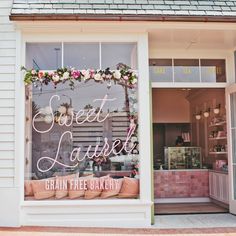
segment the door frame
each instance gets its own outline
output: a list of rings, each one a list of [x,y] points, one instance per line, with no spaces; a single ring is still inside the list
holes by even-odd
[[[231,122],[231,108],[230,95],[235,92],[236,92],[236,83],[235,83],[226,87],[225,92],[226,105],[226,109],[227,129],[227,135],[228,155],[228,172],[229,192],[229,209],[230,213],[235,214],[236,214],[236,199],[234,199],[234,189],[233,182],[234,184],[233,173],[233,153],[232,145],[233,145],[232,141]]]
[[[227,83],[176,83],[170,82],[166,83],[158,82],[152,82],[151,85],[151,94],[154,88],[155,89],[178,89],[183,88],[202,89],[213,89],[220,88],[224,89],[225,93],[225,97],[227,93],[227,89],[233,86],[235,86],[235,90],[236,88],[236,83],[232,84]],[[228,113],[229,108],[227,102],[227,98],[225,98],[226,109],[227,133],[227,137],[228,153],[227,157],[228,161],[228,166],[230,165],[229,162],[230,157],[229,156],[229,133],[228,128],[230,123],[229,122],[229,114],[231,113]],[[228,176],[229,182],[228,180],[229,186],[229,196],[232,196],[230,190],[231,192],[231,188],[230,183],[232,182],[230,178],[234,178],[232,176],[232,171],[230,168],[228,172]],[[154,167],[152,164],[153,172],[153,177],[152,190],[154,201],[155,203],[154,191],[155,193],[154,178]],[[151,105],[153,105],[153,101],[151,97]],[[154,144],[152,140],[152,142],[152,152],[153,150],[153,146]],[[235,207],[235,215],[236,213],[236,205]],[[229,207],[230,205],[230,198],[229,200]],[[232,213],[231,211],[230,209],[230,213]]]

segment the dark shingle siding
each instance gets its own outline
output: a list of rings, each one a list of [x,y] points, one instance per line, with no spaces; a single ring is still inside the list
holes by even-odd
[[[12,14],[83,14],[100,14],[139,15],[139,14],[146,15],[154,14],[159,15],[172,15],[179,16],[183,15],[196,16],[212,16],[216,15],[227,16],[236,16],[236,0],[231,0],[225,1],[219,0],[215,1],[211,0],[200,0],[196,1],[182,0],[15,0],[12,9]]]

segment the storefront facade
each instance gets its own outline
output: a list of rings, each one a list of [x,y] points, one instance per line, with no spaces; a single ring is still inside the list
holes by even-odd
[[[226,105],[228,124],[229,180],[229,200],[230,212],[235,213],[233,170],[232,131],[234,126],[230,117],[230,93],[234,93],[235,73],[234,64],[235,34],[234,23],[192,22],[151,22],[120,19],[121,22],[90,19],[64,21],[63,17],[57,20],[39,19],[45,15],[32,12],[27,16],[26,4],[15,3],[11,12],[11,22],[7,20],[11,9],[11,1],[4,1],[3,10],[1,61],[3,82],[1,97],[2,116],[1,169],[1,211],[6,213],[0,220],[2,226],[36,225],[43,226],[105,226],[120,227],[147,227],[152,224],[154,217],[153,207],[155,190],[153,168],[152,110],[154,105],[151,96],[151,88],[226,88]],[[187,81],[151,82],[150,73],[149,59],[218,59],[225,60],[226,81]],[[67,178],[79,179],[84,177],[83,183],[77,183],[77,194],[83,193],[74,198],[66,186],[74,182]],[[97,165],[96,157],[111,156],[109,167]],[[48,76],[49,82],[44,81],[46,74],[66,66],[73,69]],[[123,156],[130,157],[130,161],[120,163],[122,149],[126,152]],[[120,62],[130,67],[130,69],[114,68]],[[21,66],[25,66],[30,76],[24,81],[26,72],[21,70]],[[123,141],[123,147],[118,151],[115,147]],[[117,191],[120,179],[123,184]],[[125,181],[128,189],[123,189]],[[103,186],[95,189],[94,185]],[[107,196],[102,199],[102,192]],[[38,73],[44,73],[41,78]],[[111,194],[108,190],[115,190]]]

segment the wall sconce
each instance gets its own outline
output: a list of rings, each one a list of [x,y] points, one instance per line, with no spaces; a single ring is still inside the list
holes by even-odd
[[[219,114],[220,110],[221,104],[218,104],[213,110],[214,114]]]
[[[210,108],[208,108],[203,114],[205,118],[209,117],[210,113]]]
[[[195,115],[196,120],[200,120],[201,118],[201,112]]]

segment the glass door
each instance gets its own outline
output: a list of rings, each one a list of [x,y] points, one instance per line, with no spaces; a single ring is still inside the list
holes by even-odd
[[[229,202],[230,212],[234,214],[236,214],[236,84],[234,84],[226,88],[226,105],[227,113],[228,133],[228,155],[229,153],[228,158],[229,178]]]

